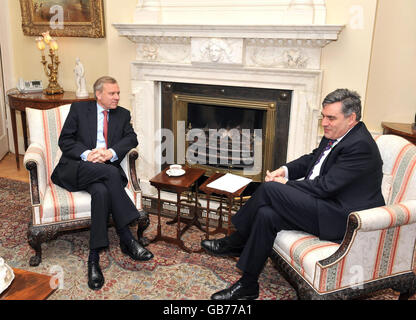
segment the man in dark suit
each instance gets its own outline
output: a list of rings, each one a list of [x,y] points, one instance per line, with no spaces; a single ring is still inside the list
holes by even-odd
[[[322,239],[340,242],[346,230],[347,220],[349,212],[385,205],[381,192],[382,170],[382,162],[377,145],[363,122],[360,122],[361,114],[361,101],[358,93],[344,89],[338,89],[326,96],[322,104],[322,124],[324,135],[318,147],[310,154],[305,155],[272,172],[267,171],[266,179],[242,208],[232,218],[232,222],[236,228],[236,232],[227,237],[215,240],[203,240],[201,246],[209,253],[222,256],[239,256],[237,267],[243,271],[242,277],[230,287],[213,294],[211,298],[221,300],[232,299],[256,299],[259,294],[258,278],[271,251],[277,233],[282,230],[301,230],[318,236]]]
[[[128,254],[132,259],[144,261],[152,258],[153,254],[142,246],[132,235],[128,225],[140,217],[138,211],[124,189],[127,183],[126,175],[120,165],[121,161],[132,147],[138,146],[137,137],[130,123],[130,111],[118,106],[120,90],[116,80],[110,77],[101,77],[94,83],[94,90],[96,101],[73,103],[66,119],[59,138],[59,146],[62,151],[62,156],[51,177],[54,183],[72,192],[84,190],[91,194],[91,209],[90,252],[88,262],[88,284],[91,289],[96,290],[100,289],[104,283],[104,278],[99,265],[99,251],[109,245],[107,230],[108,217],[111,212],[120,240],[120,245],[122,252]]]

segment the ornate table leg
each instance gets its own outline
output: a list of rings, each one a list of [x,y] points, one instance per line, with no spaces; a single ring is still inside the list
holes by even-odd
[[[150,243],[155,242],[159,240],[161,240],[162,236],[161,229],[161,201],[160,190],[161,189],[157,188],[158,194],[158,195],[157,209],[158,215],[157,234],[156,235],[153,239],[149,240]]]
[[[24,147],[26,151],[28,147],[28,139],[27,130],[26,115],[25,111],[21,111],[21,117],[22,127],[24,139]]]
[[[232,196],[228,198],[229,202],[228,215],[227,232],[228,237],[231,233],[231,215],[233,200]]]
[[[209,220],[210,204],[210,194],[207,194],[207,201],[206,218],[206,238],[208,241],[209,237]]]
[[[177,240],[180,241],[181,232],[180,225],[180,194],[182,193],[178,192],[177,195],[177,227]]]
[[[12,125],[13,137],[14,141],[14,145],[16,161],[17,169],[20,169],[19,159],[18,142],[17,132],[16,121],[16,113],[14,109],[10,108],[11,119]]]

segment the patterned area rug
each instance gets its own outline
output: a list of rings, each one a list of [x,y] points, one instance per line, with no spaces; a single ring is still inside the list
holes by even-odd
[[[211,294],[228,286],[240,278],[240,272],[235,266],[236,260],[229,258],[218,258],[202,253],[188,254],[176,246],[162,242],[152,243],[147,247],[154,253],[154,258],[146,262],[135,262],[121,252],[117,236],[113,227],[109,228],[110,247],[100,254],[100,263],[106,282],[100,291],[91,291],[87,285],[87,268],[89,231],[68,233],[60,236],[56,239],[42,245],[43,255],[42,263],[37,267],[30,267],[28,262],[34,252],[28,244],[26,235],[28,222],[31,218],[29,184],[0,178],[0,255],[12,267],[48,274],[58,273],[61,277],[60,288],[48,298],[52,300],[97,300],[107,299],[120,300],[124,299],[137,300],[208,300]],[[297,300],[295,291],[268,261],[259,280],[261,289],[259,300]],[[195,250],[199,248],[199,244],[204,235],[199,229],[192,227],[183,237],[185,244]],[[390,290],[384,290],[366,298],[374,300],[397,299],[397,294]],[[151,224],[144,235],[153,238],[156,233],[157,217],[150,215]],[[174,236],[176,233],[176,225],[170,226],[163,223],[162,233]]]

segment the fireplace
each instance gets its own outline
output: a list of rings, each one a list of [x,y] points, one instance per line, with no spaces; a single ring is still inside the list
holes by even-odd
[[[255,88],[179,83],[171,83],[163,82],[161,86],[162,106],[161,118],[162,128],[167,129],[167,135],[162,137],[161,144],[165,146],[161,153],[162,168],[171,163],[184,163],[188,165],[205,169],[208,176],[216,172],[230,172],[248,177],[257,182],[263,181],[267,169],[272,170],[286,162],[291,99],[291,91]]]
[[[153,23],[113,24],[120,34],[136,44],[136,58],[131,62],[132,120],[139,142],[139,159],[137,169],[144,195],[156,194],[148,181],[163,168],[163,143],[161,132],[168,127],[173,134],[169,139],[177,139],[172,121],[173,103],[181,105],[178,111],[182,121],[176,122],[184,136],[190,128],[185,125],[189,110],[194,110],[195,106],[230,108],[229,104],[237,103],[233,113],[238,109],[245,109],[244,101],[259,103],[263,108],[260,114],[255,111],[253,117],[261,117],[263,122],[268,119],[268,104],[275,103],[275,125],[274,136],[269,128],[261,127],[264,155],[270,147],[271,157],[263,159],[261,171],[274,169],[283,163],[293,160],[315,148],[320,139],[318,130],[320,115],[322,72],[321,65],[321,48],[336,40],[343,26],[318,24],[291,25],[271,25],[254,23],[250,16],[251,25],[213,24],[185,24]],[[185,161],[187,145],[177,155],[175,149],[170,162]],[[227,170],[232,168],[218,166],[209,170]],[[271,136],[271,143],[264,143],[268,132]],[[176,93],[177,84],[181,84],[185,87]],[[210,88],[214,91],[205,95],[205,88]],[[258,129],[256,123],[246,129]],[[251,96],[246,95],[255,91],[259,92]],[[196,101],[202,96],[204,101]],[[253,176],[257,180],[262,176]],[[165,106],[168,100],[170,107]]]

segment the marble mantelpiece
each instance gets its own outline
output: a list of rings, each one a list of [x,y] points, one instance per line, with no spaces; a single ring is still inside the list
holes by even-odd
[[[120,24],[112,24],[118,31],[120,35],[126,37],[136,44],[136,60],[131,62],[131,80],[133,96],[133,118],[134,126],[139,138],[140,165],[138,169],[145,194],[152,192],[148,182],[160,169],[160,138],[159,134],[161,127],[160,82],[178,82],[233,86],[292,90],[292,101],[287,156],[288,161],[312,150],[318,140],[318,128],[320,113],[321,87],[322,74],[321,65],[321,49],[336,39],[344,26],[336,25],[229,25],[153,24]]]

